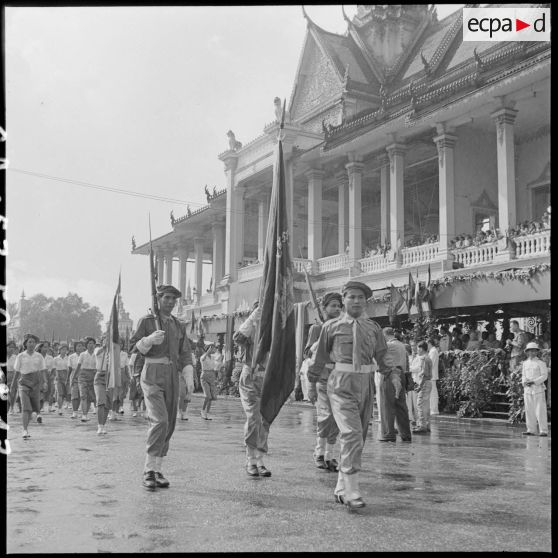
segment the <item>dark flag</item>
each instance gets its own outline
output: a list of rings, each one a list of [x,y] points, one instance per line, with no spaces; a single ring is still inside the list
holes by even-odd
[[[289,246],[288,219],[287,215],[285,175],[281,135],[277,147],[277,163],[275,167],[265,248],[262,283],[259,299],[261,315],[255,360],[255,364],[263,364],[267,361],[261,396],[261,414],[266,421],[271,424],[294,388],[296,372],[296,349],[292,262]],[[283,114],[280,134],[283,128],[285,108]]]
[[[403,307],[405,303],[405,299],[401,294],[398,288],[394,287],[392,283],[390,287],[391,298],[391,302],[393,306],[394,315],[397,315]]]
[[[422,316],[422,304],[421,300],[422,298],[421,293],[421,289],[419,279],[418,267],[417,269],[417,275],[415,291],[414,303],[416,307],[416,311],[420,317],[421,314]]]
[[[414,302],[416,286],[412,276],[411,272],[409,272],[409,279],[407,295],[407,299],[408,313],[410,317],[412,307]]]
[[[108,357],[108,371],[107,388],[121,387],[120,366],[120,339],[118,321],[118,298],[120,294],[121,286],[121,278],[119,273],[118,286],[114,297],[107,334],[106,350],[105,357]]]
[[[196,328],[196,320],[195,315],[193,310],[192,309],[191,319],[190,334],[192,334],[195,332]]]

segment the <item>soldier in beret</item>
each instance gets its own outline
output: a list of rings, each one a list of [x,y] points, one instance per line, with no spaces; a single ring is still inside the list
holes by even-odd
[[[327,391],[327,383],[334,364],[326,364],[323,369],[317,382],[309,381],[309,400],[316,405],[317,417],[317,442],[314,452],[314,461],[317,468],[338,472],[338,464],[332,455],[339,431],[337,424],[333,415]],[[342,294],[335,292],[329,292],[324,295],[321,304],[324,311],[326,320],[335,319],[340,316],[343,305]],[[316,348],[323,324],[313,324],[309,331],[308,340],[304,350],[304,357],[311,357]]]
[[[391,378],[394,367],[387,354],[387,345],[380,326],[368,317],[365,311],[368,298],[372,295],[372,291],[365,283],[350,281],[343,286],[342,292],[345,311],[339,318],[325,322],[321,331],[316,352],[309,367],[308,375],[310,380],[317,382],[325,365],[334,364],[327,385],[327,391],[331,404],[333,415],[340,431],[340,458],[338,478],[334,494],[336,501],[346,505],[350,511],[366,506],[359,489],[358,473],[361,469],[361,457],[372,409],[374,390],[374,381],[372,375],[374,359],[381,373],[401,387],[398,374]]]
[[[18,382],[19,392],[22,408],[23,438],[27,439],[31,437],[28,431],[28,425],[33,412],[37,412],[37,422],[42,422],[40,419],[40,406],[41,388],[46,390],[46,365],[43,357],[40,353],[35,351],[35,346],[39,342],[39,338],[32,334],[25,334],[23,345],[26,350],[17,355],[14,365],[14,370],[19,376]]]
[[[148,432],[143,482],[144,487],[151,490],[168,487],[170,483],[162,474],[162,462],[168,451],[170,439],[174,430],[177,416],[179,389],[179,374],[193,373],[191,344],[186,334],[185,324],[171,314],[177,300],[181,295],[180,291],[171,285],[161,285],[156,288],[159,308],[159,329],[154,315],[148,314],[140,319],[136,331],[130,341],[134,346],[134,351],[138,351],[145,357],[145,363],[141,373],[141,385],[150,425]]]

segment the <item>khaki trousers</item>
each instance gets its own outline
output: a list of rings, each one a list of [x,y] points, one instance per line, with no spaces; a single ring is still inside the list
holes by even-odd
[[[327,391],[327,387],[329,374],[325,375],[322,375],[316,385],[317,391],[317,400],[316,404],[317,416],[317,434],[318,438],[326,438],[328,444],[335,444],[339,431],[337,424],[333,415],[331,405]]]
[[[342,372],[334,369],[330,374],[327,386],[327,391],[331,405],[332,412],[340,432],[339,440],[340,444],[340,454],[339,471],[345,474],[354,474],[361,470],[361,458],[372,409],[374,390],[374,379],[372,373]]]
[[[168,452],[170,439],[175,429],[178,405],[179,385],[178,371],[173,364],[150,363],[146,362],[141,373],[141,386],[150,426],[148,431],[146,447],[146,454],[157,457],[165,457]]]
[[[263,376],[258,373],[252,372],[249,366],[244,365],[241,374],[239,384],[239,391],[242,405],[246,415],[246,422],[244,428],[244,438],[247,449],[247,453],[252,457],[256,457],[255,452],[267,453],[268,449],[268,444],[269,424],[262,416],[260,411],[261,395],[263,383]]]

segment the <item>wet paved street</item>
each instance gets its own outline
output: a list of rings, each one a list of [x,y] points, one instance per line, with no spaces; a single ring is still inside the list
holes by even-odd
[[[20,415],[9,416],[12,454],[8,458],[7,515],[7,549],[8,553],[314,551],[551,551],[551,438],[521,437],[522,428],[482,421],[462,421],[442,416],[434,419],[431,436],[415,436],[412,444],[378,442],[377,421],[370,429],[364,453],[361,486],[367,506],[360,514],[350,514],[332,499],[336,475],[315,468],[312,461],[315,414],[310,404],[286,404],[271,429],[268,465],[274,476],[252,479],[245,474],[242,435],[244,416],[239,399],[220,399],[214,403],[213,422],[200,419],[201,398],[195,396],[190,406],[190,421],[178,422],[164,470],[172,487],[151,493],[140,486],[147,420],[131,417],[128,409],[122,420],[108,423],[109,434],[96,436],[96,420],[84,423],[50,414],[43,425],[31,424],[31,440],[22,441]]]

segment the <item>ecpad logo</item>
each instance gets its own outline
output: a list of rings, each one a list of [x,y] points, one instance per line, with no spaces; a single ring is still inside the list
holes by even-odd
[[[463,8],[463,41],[489,41],[493,42],[508,41],[550,41],[550,8]]]

